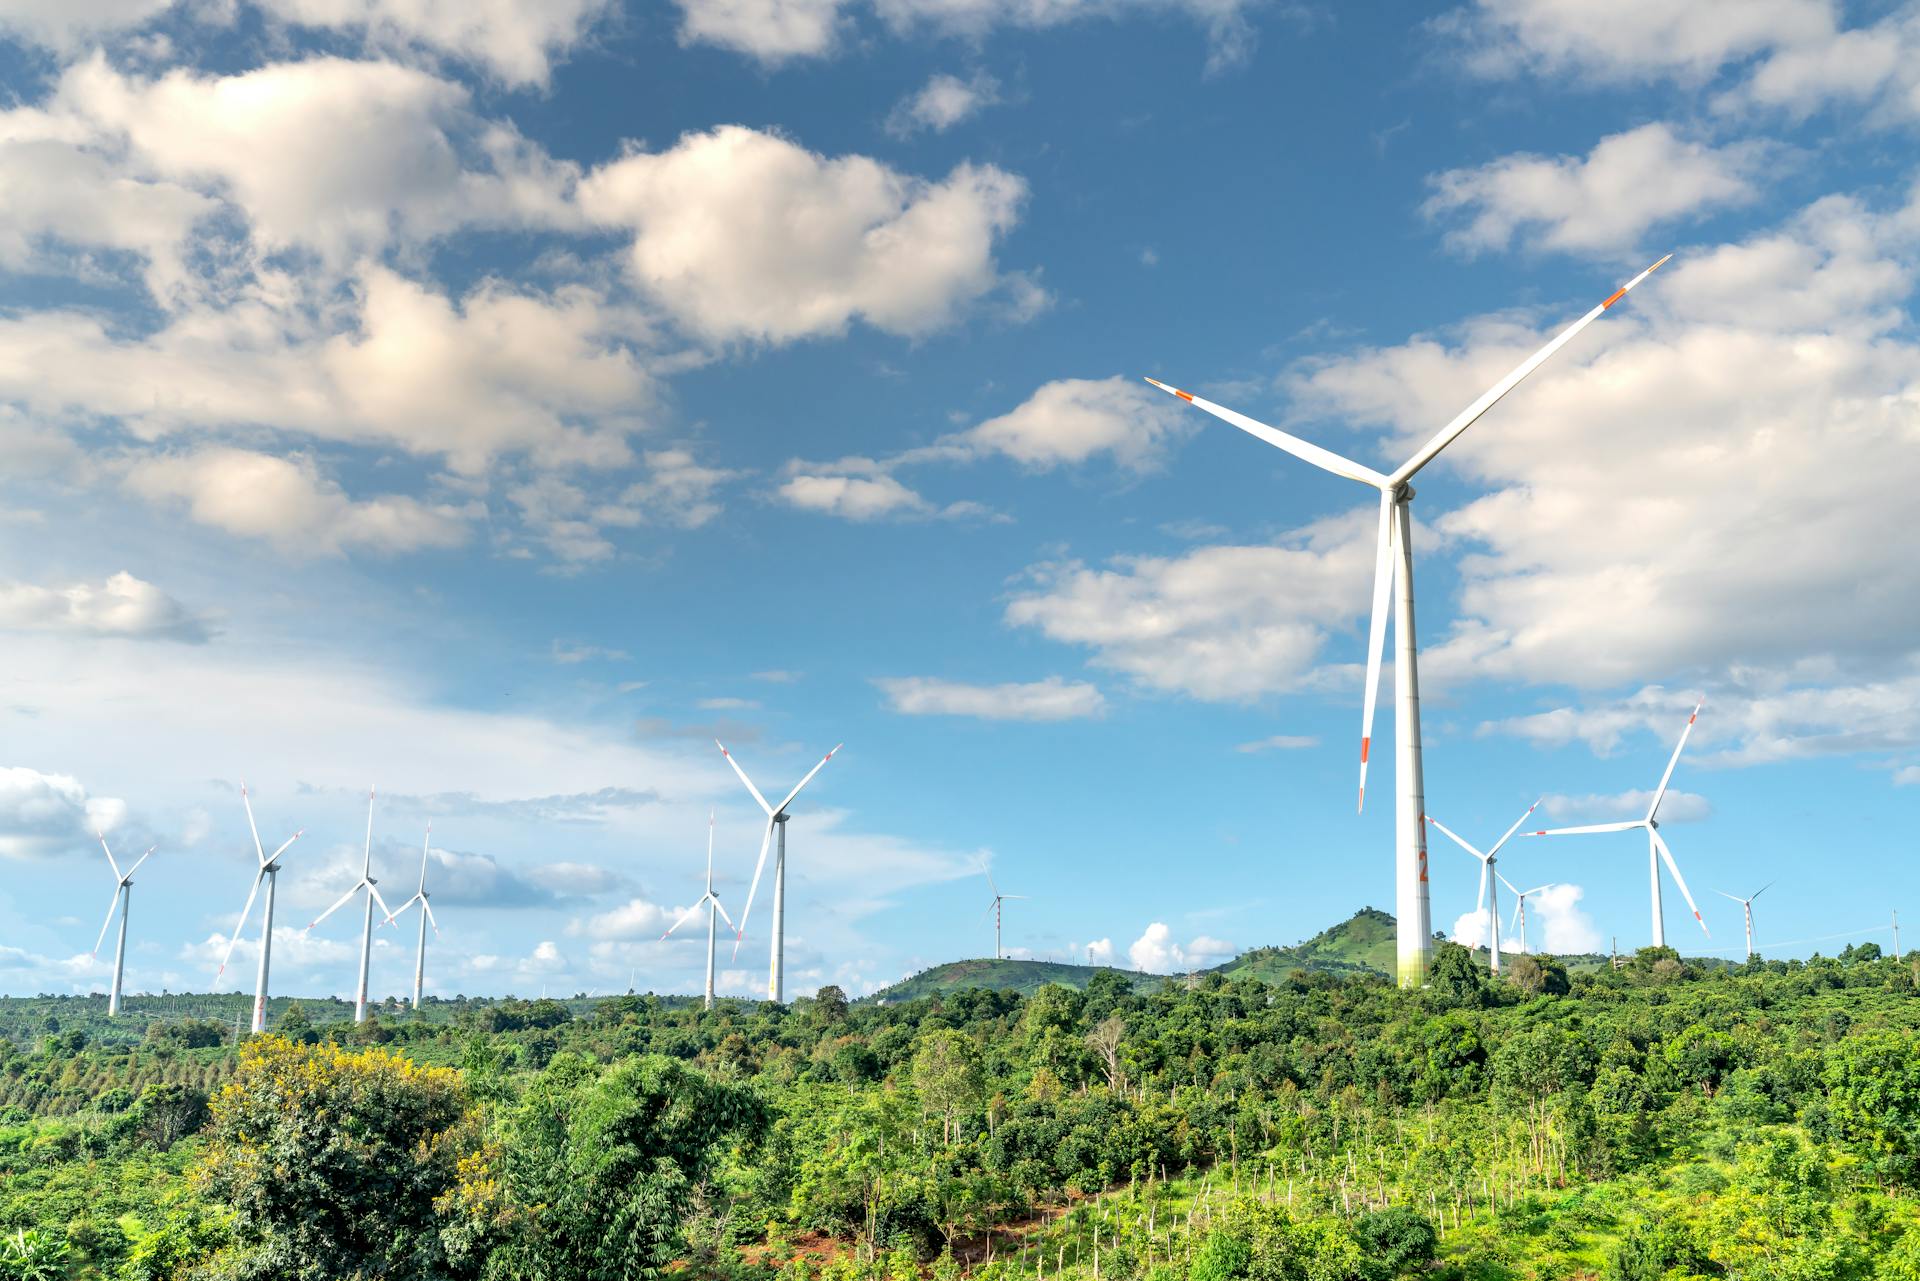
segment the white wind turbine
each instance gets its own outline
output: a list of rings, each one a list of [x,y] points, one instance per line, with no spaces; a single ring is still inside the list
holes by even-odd
[[[709,922],[704,998],[704,1009],[712,1009],[715,1001],[715,963],[716,915],[727,920],[729,927],[733,929],[733,923],[721,904],[713,885],[713,861],[714,815],[710,810],[706,887],[704,892],[660,938],[664,941],[683,924],[694,916],[703,904],[707,905]]]
[[[1405,987],[1423,983],[1431,953],[1431,917],[1428,887],[1412,565],[1410,503],[1415,493],[1409,482],[1450,443],[1557,351],[1667,261],[1669,254],[1629,281],[1492,386],[1391,473],[1381,473],[1263,423],[1153,379],[1147,381],[1302,460],[1379,491],[1379,519],[1360,753],[1359,803],[1362,808],[1385,634],[1388,595],[1393,592],[1396,641],[1395,683],[1398,802],[1396,813],[1396,896],[1398,981]]]
[[[1752,903],[1775,882],[1770,882],[1745,898],[1723,891],[1715,890],[1714,892],[1742,905],[1744,915],[1746,948],[1746,956],[1751,959],[1755,954]],[[1895,927],[1897,937],[1897,923]]]
[[[241,791],[259,864],[250,893],[230,938],[228,946],[216,975],[216,983],[226,967],[263,881],[267,889],[264,910],[256,988],[251,1028],[255,1035],[264,1031],[270,968],[273,915],[279,858],[304,832],[299,830],[268,857],[259,838],[247,790],[243,783]]]
[[[741,923],[737,930],[734,953],[736,957],[766,861],[769,846],[777,826],[779,833],[775,869],[769,991],[769,998],[777,1003],[784,1001],[783,945],[784,941],[785,832],[788,808],[801,791],[844,744],[838,744],[803,778],[777,807],[771,806],[725,747],[716,740],[716,745],[767,816],[762,845]]]
[[[109,1016],[116,1016],[120,1010],[123,976],[124,951],[127,932],[127,921],[133,875],[158,847],[151,847],[122,873],[102,832],[95,832],[116,878],[116,888],[93,953],[96,960],[117,909],[120,920],[114,963],[114,971],[109,1003]]]
[[[379,894],[370,871],[371,828],[373,817],[374,791],[370,788],[369,805],[362,875],[352,887],[306,927],[309,932],[364,889],[367,893],[363,926],[363,936],[357,983],[354,1022],[364,1022],[367,1008],[371,937],[374,926],[373,909],[376,901],[389,921],[394,916]]]
[[[385,923],[391,924],[417,901],[422,909],[417,948],[412,1004],[412,1008],[417,1014],[422,997],[427,926],[431,924],[437,938],[439,933],[436,919],[432,915],[426,882],[431,834],[431,824],[429,820],[424,839],[419,887],[414,895],[388,916]]]
[[[1014,894],[1004,894],[999,891],[989,872],[984,872],[993,891],[993,898],[987,910],[993,914],[995,927],[996,951],[996,960],[1003,959],[1003,953],[1001,944],[1002,906],[1003,902],[1009,900],[1024,900],[1030,896]]]
[[[1548,883],[1523,891],[1519,889],[1502,875],[1496,872],[1501,882],[1516,896],[1516,908],[1513,920],[1517,927],[1520,953],[1528,953],[1526,900],[1548,889],[1554,888],[1557,883]]]
[[[1665,946],[1660,863],[1664,862],[1705,934],[1711,936],[1683,878],[1670,850],[1659,832],[1657,814],[1671,778],[1703,703],[1697,703],[1670,759],[1645,817],[1641,819],[1531,832],[1530,836],[1606,833],[1644,828],[1648,835],[1652,930],[1652,944],[1656,947]]]
[[[1500,973],[1500,937],[1497,886],[1492,879],[1498,875],[1496,866],[1498,853],[1538,805],[1537,799],[1489,850],[1483,853],[1430,815],[1426,820],[1481,863],[1481,872],[1476,914],[1488,911],[1490,898],[1490,971],[1496,975]]]

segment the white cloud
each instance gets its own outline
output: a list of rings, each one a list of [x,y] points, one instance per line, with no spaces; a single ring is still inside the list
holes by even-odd
[[[1204,935],[1197,936],[1184,947],[1174,941],[1169,927],[1161,922],[1152,922],[1129,947],[1127,954],[1132,968],[1149,973],[1164,974],[1202,969],[1232,957],[1237,951],[1231,943]],[[1096,963],[1111,964],[1111,945],[1107,944],[1106,959]]]
[[[1166,445],[1194,430],[1192,415],[1179,413],[1181,406],[1137,380],[1115,376],[1102,380],[1064,379],[1046,383],[1016,409],[941,442],[943,446],[966,448],[976,454],[999,453],[1035,470],[1081,463],[1103,453],[1128,470],[1147,471],[1159,462]]]
[[[382,553],[457,546],[468,537],[463,513],[453,508],[428,506],[411,497],[392,495],[355,501],[304,456],[283,457],[233,448],[209,447],[190,454],[158,454],[139,460],[128,470],[127,486],[154,501],[180,500],[193,520],[239,536],[266,539],[292,554],[333,554],[358,547]]]
[[[777,135],[732,125],[686,136],[664,153],[635,152],[596,169],[579,184],[580,206],[597,222],[634,233],[627,264],[635,281],[695,332],[712,340],[778,343],[842,333],[855,319],[896,335],[918,336],[943,327],[1001,282],[992,254],[997,239],[1014,225],[1027,190],[1022,179],[991,166],[961,165],[938,183],[903,175],[865,156],[824,157]]]
[[[934,507],[919,494],[889,475],[852,475],[803,470],[785,480],[776,492],[783,501],[796,508],[860,522],[890,517],[930,515]]]
[[[1717,147],[1678,138],[1667,124],[1657,122],[1601,139],[1586,158],[1511,154],[1477,168],[1452,170],[1435,176],[1423,212],[1431,219],[1455,224],[1446,236],[1448,245],[1468,254],[1505,250],[1518,241],[1533,249],[1606,254],[1637,247],[1650,228],[1718,208],[1750,202],[1756,193],[1749,180],[1767,150],[1757,143],[1740,143]]]
[[[1528,896],[1528,942],[1531,949],[1560,955],[1590,953],[1600,950],[1602,936],[1598,926],[1579,904],[1584,895],[1583,887],[1571,884],[1556,884]]]
[[[719,45],[774,65],[795,57],[825,55],[834,45],[841,22],[842,0],[676,0],[682,11],[681,42]]]
[[[655,939],[667,930],[686,909],[655,904],[643,897],[635,896],[622,905],[571,923],[567,932],[601,940],[620,939]]]
[[[260,0],[263,8],[292,24],[359,32],[374,48],[430,49],[480,65],[507,83],[545,85],[554,58],[584,40],[600,16],[612,8],[612,0]]]
[[[1118,953],[1110,937],[1091,941],[1086,946],[1087,965],[1112,967],[1117,963]]]
[[[965,81],[947,72],[934,75],[925,86],[896,105],[888,119],[887,130],[896,136],[906,137],[922,130],[944,132],[999,101],[997,81],[983,72],[978,72]]]
[[[1276,750],[1300,750],[1318,747],[1320,740],[1314,736],[1290,735],[1282,734],[1239,744],[1234,748],[1236,752],[1250,754]]]
[[[951,715],[993,720],[1052,721],[1100,716],[1105,710],[1105,699],[1095,686],[1082,682],[1068,682],[1053,676],[1037,682],[972,685],[930,677],[877,678],[874,683],[886,694],[890,710],[907,715]]]
[[[223,957],[228,956],[230,934],[216,930],[198,943],[185,944],[178,953],[179,959],[195,963],[196,971],[190,980],[196,987],[203,983],[212,991],[248,991],[254,988],[260,951],[260,906],[256,903],[228,958],[224,972],[219,969]],[[358,937],[350,942],[294,926],[275,926],[272,935],[272,959],[274,972],[284,976],[289,969],[336,965],[359,959]],[[244,894],[233,904],[235,913],[245,901]]]
[[[625,488],[617,503],[596,509],[596,519],[612,525],[658,524],[683,529],[699,529],[721,513],[722,508],[715,496],[721,486],[743,474],[736,471],[702,465],[686,447],[645,451],[643,458],[648,475]]]
[[[107,33],[139,26],[171,7],[176,0],[87,0],[83,3],[71,3],[66,0],[11,0],[0,12],[0,29],[68,53]]]
[[[0,858],[27,858],[48,856],[85,848],[94,843],[96,832],[111,833],[125,820],[126,802],[113,798],[91,797],[79,780],[69,775],[45,773],[25,766],[0,766]]]
[[[82,582],[55,589],[26,583],[0,581],[0,629],[53,631],[105,636],[166,639],[196,643],[209,639],[207,622],[156,586],[121,570],[97,584]]]
[[[1541,807],[1546,815],[1570,825],[1644,819],[1653,800],[1653,789],[1639,789],[1613,794],[1566,795],[1551,794],[1542,798]],[[1701,821],[1712,814],[1712,806],[1705,796],[1670,788],[1662,801],[1659,817],[1661,825]]]

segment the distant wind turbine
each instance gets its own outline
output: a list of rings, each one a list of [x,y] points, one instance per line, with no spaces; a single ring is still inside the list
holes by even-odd
[[[1497,875],[1496,863],[1498,854],[1540,802],[1536,799],[1488,851],[1481,852],[1429,814],[1426,820],[1480,862],[1481,870],[1476,915],[1487,911],[1490,930],[1490,972],[1497,976],[1500,971],[1500,951],[1499,908],[1497,895],[1498,885],[1494,880]]]
[[[1415,494],[1410,482],[1419,471],[1530,374],[1668,260],[1670,253],[1629,281],[1493,385],[1390,474],[1380,472],[1253,419],[1153,379],[1149,383],[1314,466],[1379,491],[1379,521],[1360,747],[1359,804],[1362,809],[1385,635],[1389,594],[1393,595],[1396,639],[1395,683],[1398,803],[1396,813],[1396,897],[1398,982],[1403,986],[1419,986],[1425,979],[1431,952],[1431,930],[1415,628],[1410,503]]]
[[[371,877],[370,864],[371,830],[373,818],[374,792],[370,787],[366,840],[363,856],[363,869],[360,879],[345,893],[305,928],[310,931],[363,890],[367,892],[364,915],[362,947],[359,966],[354,1019],[356,1024],[364,1022],[367,1012],[371,939],[374,926],[373,909],[376,902],[389,922],[394,915],[377,891],[375,878]]]
[[[428,821],[424,838],[419,886],[416,893],[388,916],[385,923],[392,924],[416,902],[420,904],[422,911],[418,937],[412,1004],[412,1008],[417,1014],[422,998],[427,927],[431,924],[436,938],[440,934],[430,906],[430,896],[426,886],[432,823]]]
[[[1744,917],[1746,946],[1746,955],[1750,960],[1755,954],[1755,947],[1752,903],[1775,882],[1770,882],[1745,898],[1720,890],[1714,892],[1742,905]]]
[[[714,814],[710,810],[706,887],[704,892],[660,938],[664,941],[683,924],[694,916],[704,903],[708,908],[709,925],[704,994],[704,1009],[712,1009],[715,1001],[715,946],[717,926],[716,915],[727,920],[729,927],[733,929],[733,923],[722,906],[713,885]]]
[[[762,845],[741,923],[737,930],[734,954],[736,958],[766,861],[769,846],[777,827],[779,836],[775,865],[769,991],[769,998],[778,1004],[784,1001],[784,957],[785,833],[788,816],[787,809],[803,789],[844,744],[838,744],[821,759],[777,807],[770,805],[728,750],[716,739],[716,745],[767,816]]]
[[[996,960],[1004,959],[1001,941],[1002,917],[1002,903],[1008,900],[1024,900],[1030,896],[1014,894],[1004,894],[999,891],[989,872],[984,872],[993,891],[993,898],[987,909],[994,916],[996,948]]]
[[[1517,927],[1519,943],[1519,951],[1524,954],[1529,952],[1527,937],[1527,921],[1526,900],[1547,890],[1555,887],[1558,883],[1547,883],[1524,891],[1520,890],[1500,873],[1494,873],[1516,897],[1516,908],[1513,920]]]
[[[1659,866],[1664,861],[1704,934],[1711,936],[1683,878],[1674,857],[1660,833],[1657,815],[1676,766],[1704,701],[1696,705],[1670,759],[1645,817],[1637,820],[1588,825],[1532,832],[1530,836],[1604,833],[1644,829],[1648,834],[1652,932],[1652,945],[1658,947],[1665,946],[1662,895]]]
[[[124,952],[127,933],[127,921],[133,875],[158,847],[151,847],[123,873],[114,858],[103,833],[95,831],[116,879],[116,887],[93,953],[96,960],[117,909],[120,919],[114,962],[114,970],[109,1003],[109,1016],[117,1016],[120,1011],[122,992]]]
[[[228,946],[216,975],[216,983],[226,967],[263,882],[267,889],[265,901],[251,1031],[256,1034],[265,1031],[265,1015],[269,981],[274,904],[280,856],[304,833],[300,829],[268,857],[260,840],[246,787],[242,783],[241,792],[259,864],[250,893],[230,938]]]

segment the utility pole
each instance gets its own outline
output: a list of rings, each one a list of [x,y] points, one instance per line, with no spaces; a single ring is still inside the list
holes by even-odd
[[[1892,913],[1893,947],[1893,959],[1898,961],[1901,956],[1899,937],[1899,930],[1897,908]]]

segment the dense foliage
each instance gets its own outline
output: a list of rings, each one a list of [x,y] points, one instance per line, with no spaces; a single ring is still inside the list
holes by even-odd
[[[1590,971],[1523,957],[1496,983],[1462,950],[1442,947],[1427,989],[1405,993],[1366,975],[1212,976],[1140,992],[1120,973],[1027,995],[972,989],[897,1004],[851,1004],[834,988],[786,1007],[730,1001],[711,1012],[650,997],[453,1003],[360,1026],[283,1007],[276,1035],[234,1043],[215,1017],[185,1011],[109,1037],[55,998],[0,1003],[0,1277],[639,1278],[666,1274],[807,1279],[1095,1276],[1117,1281],[1385,1281],[1392,1277],[1920,1278],[1920,1011],[1914,966],[1864,949],[1841,958],[1702,970],[1661,949]]]

